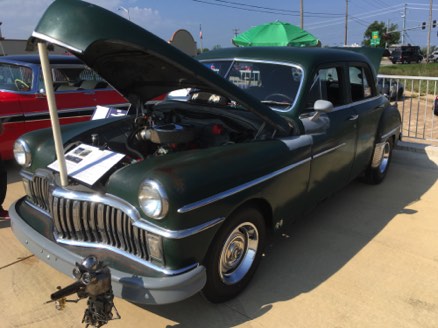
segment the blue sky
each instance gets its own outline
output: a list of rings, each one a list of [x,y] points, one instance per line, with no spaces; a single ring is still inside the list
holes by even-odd
[[[300,0],[142,0],[88,0],[128,18],[128,12],[132,21],[156,34],[167,41],[177,29],[185,29],[192,33],[199,45],[199,26],[202,25],[203,37],[203,46],[210,48],[216,45],[223,47],[230,47],[235,28],[242,33],[253,26],[276,20],[285,21],[296,25],[300,24],[299,12],[300,8]],[[363,40],[363,34],[367,26],[375,20],[397,24],[401,30],[403,23],[402,12],[405,3],[407,9],[406,22],[407,34],[405,42],[422,46],[427,45],[427,31],[417,27],[424,21],[428,21],[430,0],[411,2],[401,2],[397,0],[349,0],[348,44],[359,43]],[[304,29],[311,33],[321,40],[323,45],[340,46],[344,44],[344,30],[346,7],[346,0],[303,0],[304,8]],[[25,39],[30,35],[39,18],[52,0],[0,0],[0,14],[1,30],[4,37],[15,39]],[[431,32],[431,45],[438,45],[437,28]],[[433,19],[438,20],[438,1],[435,1]]]

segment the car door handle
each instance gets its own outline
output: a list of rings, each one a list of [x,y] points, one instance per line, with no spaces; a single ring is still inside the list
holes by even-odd
[[[354,114],[356,115],[351,115],[348,119],[348,120],[353,121],[357,120],[359,116],[360,115]]]

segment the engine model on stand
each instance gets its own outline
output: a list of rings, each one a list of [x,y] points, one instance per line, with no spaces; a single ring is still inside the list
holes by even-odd
[[[65,307],[66,302],[72,302],[76,303],[80,300],[88,297],[87,306],[82,321],[88,327],[100,327],[108,323],[108,321],[121,318],[113,302],[114,297],[111,284],[111,274],[109,268],[100,261],[95,256],[91,255],[83,259],[82,263],[76,263],[76,267],[73,270],[73,275],[77,280],[73,283],[63,288],[58,287],[59,290],[50,295],[51,300],[45,303],[55,302],[56,309],[61,310]],[[67,300],[66,297],[77,292],[78,299],[74,300]],[[112,312],[114,307],[115,317]]]

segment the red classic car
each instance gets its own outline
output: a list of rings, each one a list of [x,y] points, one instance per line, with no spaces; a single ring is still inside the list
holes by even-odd
[[[40,60],[38,55],[0,56],[0,119],[4,124],[4,133],[0,139],[0,153],[3,159],[13,159],[13,142],[23,133],[50,126],[50,120],[41,69]],[[51,56],[50,61],[58,111],[61,124],[71,123],[88,120],[93,113],[97,105],[111,105],[111,107],[125,107],[129,105],[126,100],[105,81],[74,56]]]

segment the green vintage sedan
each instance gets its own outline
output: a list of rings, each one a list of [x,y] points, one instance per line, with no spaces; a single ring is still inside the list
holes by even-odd
[[[400,114],[376,89],[376,62],[380,61],[354,51],[338,49],[277,47],[219,49],[192,59],[157,37],[117,15],[92,4],[75,0],[58,0],[51,3],[32,35],[39,42],[50,42],[66,48],[104,78],[132,103],[130,115],[62,126],[62,143],[68,175],[67,185],[62,183],[51,130],[38,130],[20,137],[15,144],[15,157],[22,166],[21,174],[27,195],[14,203],[9,210],[15,235],[26,247],[43,261],[70,276],[76,264],[91,255],[109,267],[114,295],[138,303],[162,304],[182,300],[200,291],[212,302],[226,301],[240,293],[248,284],[261,260],[267,235],[282,228],[357,177],[374,184],[382,182],[388,172],[393,148],[400,136]],[[175,100],[172,91],[186,89],[186,95]]]

